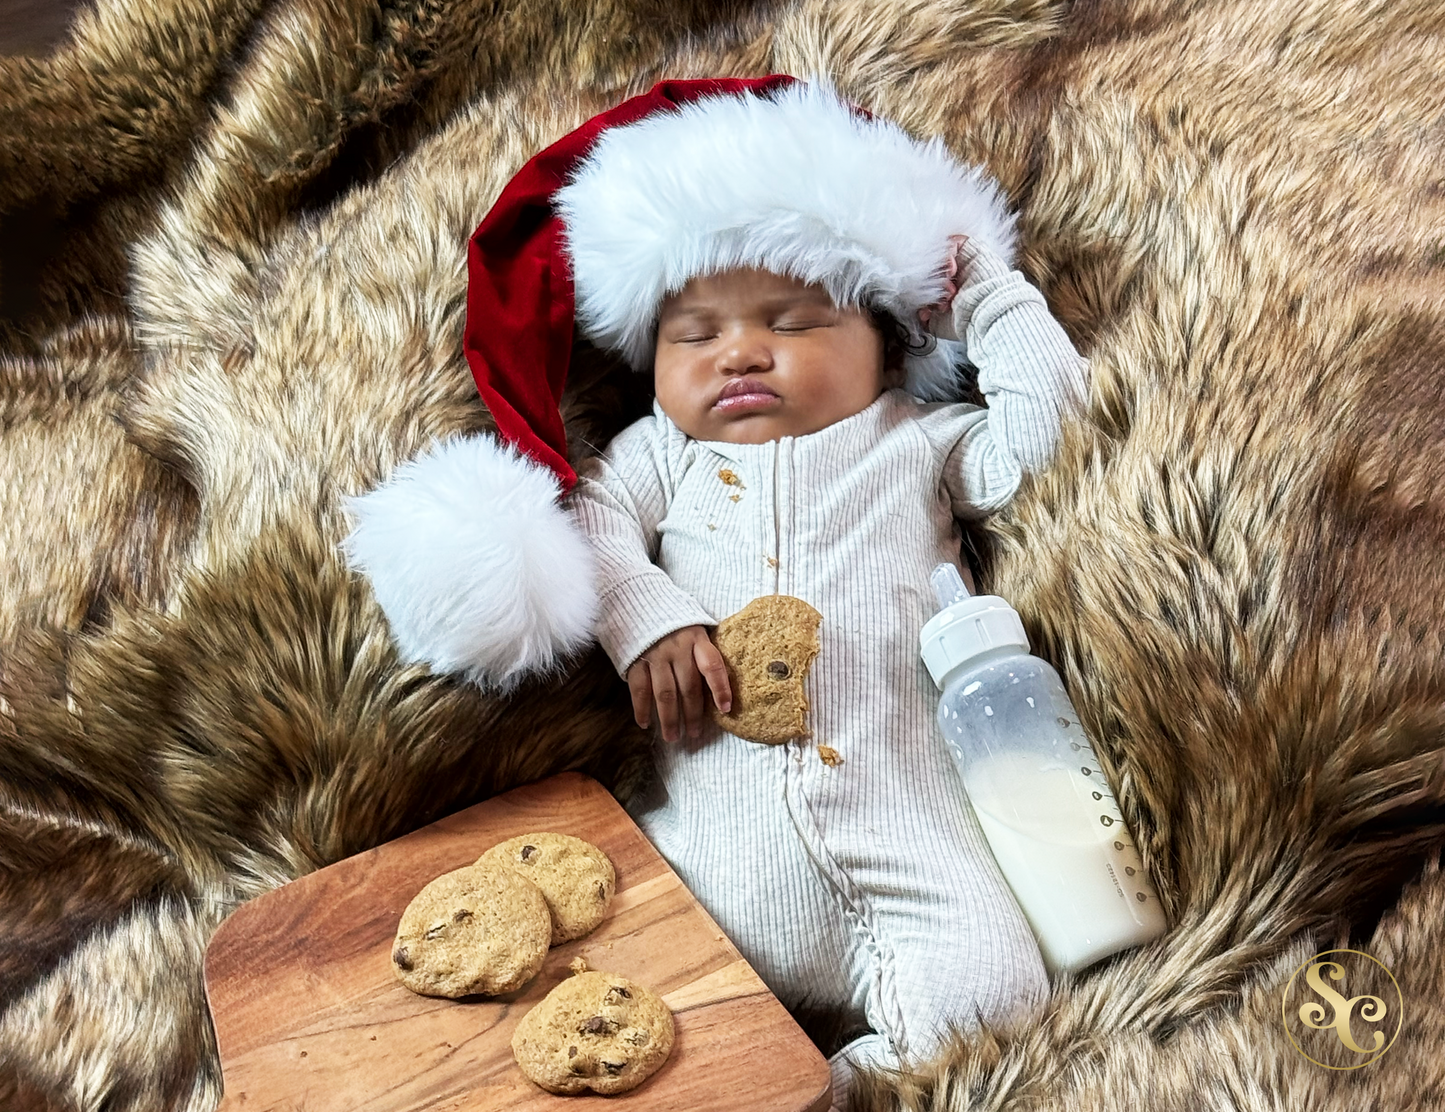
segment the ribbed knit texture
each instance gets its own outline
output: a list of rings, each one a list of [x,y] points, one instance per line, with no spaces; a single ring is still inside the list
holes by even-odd
[[[938,562],[960,560],[958,518],[983,515],[1011,499],[1025,470],[1043,465],[1053,453],[1062,406],[1083,395],[1085,367],[1037,291],[990,256],[971,269],[977,281],[958,296],[954,315],[990,407],[922,403],[889,390],[865,410],[814,433],[753,446],[690,440],[658,409],[617,436],[604,459],[586,464],[572,505],[598,556],[602,610],[599,639],[621,674],[659,637],[690,624],[713,624],[761,595],[784,593],[802,598],[822,613],[821,648],[806,682],[812,739],[779,746],[753,744],[709,726],[700,740],[657,744],[657,785],[632,806],[638,824],[785,1004],[836,1005],[864,1018],[879,1035],[846,1047],[844,1055],[881,1064],[930,1053],[950,1023],[965,1027],[1037,1005],[1048,987],[1038,947],[985,842],[934,720],[938,694],[919,657],[918,631],[935,610],[928,574]],[[819,742],[835,748],[844,763],[830,768],[816,755]]]

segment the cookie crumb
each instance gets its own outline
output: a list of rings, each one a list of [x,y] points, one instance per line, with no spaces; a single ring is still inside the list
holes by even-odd
[[[708,523],[707,528],[711,531],[716,531],[717,527],[714,523]]]
[[[741,494],[733,494],[729,496],[730,500],[735,503],[740,502]]]
[[[589,967],[585,959],[580,956],[576,956],[568,965],[568,969],[575,975],[579,975],[589,971]]]
[[[730,468],[721,468],[718,473],[719,479],[726,485],[739,487],[741,489],[746,489],[740,478]]]
[[[817,749],[820,760],[829,767],[836,767],[844,763],[844,759],[840,755],[833,747],[822,744],[818,744]]]

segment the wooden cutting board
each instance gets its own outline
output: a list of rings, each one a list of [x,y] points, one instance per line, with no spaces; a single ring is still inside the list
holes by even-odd
[[[242,906],[218,928],[206,954],[205,977],[226,1089],[221,1112],[405,1112],[409,1110],[566,1110],[572,1112],[607,1101],[618,1112],[677,1110],[826,1112],[830,1098],[827,1062],[611,796],[595,780],[566,773],[496,797],[380,847],[313,873]],[[552,948],[541,973],[525,988],[503,998],[464,1002],[415,996],[391,972],[390,949],[401,913],[418,890],[442,873],[473,862],[485,849],[509,837],[536,831],[564,832],[593,842],[607,853],[617,869],[617,891],[607,919],[592,935]],[[532,1085],[514,1064],[509,1041],[519,1019],[566,975],[569,962],[580,954],[590,967],[627,976],[658,991],[675,1013],[677,1036],[672,1056],[657,1074],[629,1094],[613,1097],[556,1097]]]

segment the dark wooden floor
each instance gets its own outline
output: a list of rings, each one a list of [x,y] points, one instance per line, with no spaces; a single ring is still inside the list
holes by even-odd
[[[44,54],[54,48],[64,37],[74,12],[81,6],[80,0],[0,0],[0,54]]]

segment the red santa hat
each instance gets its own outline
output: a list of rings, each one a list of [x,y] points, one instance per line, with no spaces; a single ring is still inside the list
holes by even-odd
[[[964,234],[1011,259],[1015,228],[997,186],[978,169],[957,163],[939,140],[917,141],[896,125],[849,106],[825,86],[776,77],[665,82],[592,119],[533,158],[506,187],[471,239],[464,351],[498,434],[452,440],[399,467],[388,483],[348,503],[356,524],[344,547],[353,566],[368,575],[404,658],[503,689],[530,672],[545,671],[589,642],[598,603],[590,551],[560,501],[574,483],[560,410],[574,330],[648,371],[659,306],[692,278],[737,267],[757,267],[825,286],[837,304],[882,309],[916,332],[917,310],[940,300],[949,235]],[[905,360],[906,387],[927,401],[956,398],[958,346],[941,340]]]

